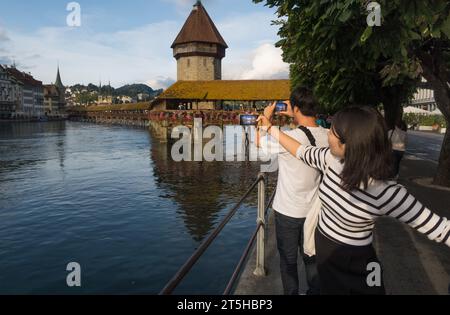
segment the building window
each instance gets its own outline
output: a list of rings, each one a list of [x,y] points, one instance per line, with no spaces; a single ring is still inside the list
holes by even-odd
[[[203,62],[204,67],[208,66],[207,65],[207,59],[205,58],[204,57]]]
[[[190,59],[188,59],[187,62],[187,67],[190,67]]]

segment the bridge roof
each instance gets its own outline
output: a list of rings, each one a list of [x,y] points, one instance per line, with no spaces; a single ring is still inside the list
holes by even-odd
[[[291,91],[290,80],[217,80],[213,81],[178,81],[161,94],[154,102],[165,100],[175,100],[177,99],[197,101],[257,101],[284,100],[289,99]]]

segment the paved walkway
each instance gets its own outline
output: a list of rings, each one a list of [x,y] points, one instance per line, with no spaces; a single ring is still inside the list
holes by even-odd
[[[429,241],[426,237],[418,233],[407,226],[390,218],[382,218],[376,223],[375,238],[375,247],[383,266],[387,294],[412,294],[416,295],[433,294],[448,294],[448,287],[450,283],[450,250],[447,246]],[[250,258],[235,291],[239,295],[279,295],[283,293],[279,270],[279,257],[276,246],[273,217],[271,217],[268,225],[266,255],[267,277],[257,277],[253,275],[255,260],[254,253]],[[409,191],[428,207],[440,215],[450,218],[450,191],[429,188],[416,184],[412,179],[420,177],[430,177],[436,171],[437,163],[427,160],[421,160],[408,155],[402,165],[400,183],[408,187]],[[301,280],[301,292],[305,291],[305,280],[303,276]],[[302,263],[299,263],[299,271],[304,275]]]
[[[444,137],[444,135],[435,133],[427,132],[412,131],[408,131],[408,137],[407,152],[420,158],[427,160],[438,161]]]

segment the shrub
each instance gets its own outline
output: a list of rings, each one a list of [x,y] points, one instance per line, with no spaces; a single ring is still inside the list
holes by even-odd
[[[404,115],[404,119],[405,121],[408,125],[429,126],[439,125],[442,128],[446,128],[446,122],[444,116],[440,115],[426,115],[409,113]]]

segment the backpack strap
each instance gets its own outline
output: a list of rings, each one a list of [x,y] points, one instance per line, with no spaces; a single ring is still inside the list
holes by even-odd
[[[316,140],[310,130],[304,126],[299,126],[299,129],[303,131],[307,137],[311,145],[316,147],[317,145]]]
[[[303,131],[307,137],[309,141],[312,146],[317,147],[316,139],[314,137],[310,130],[304,126],[299,126],[299,129]],[[321,175],[321,183],[325,174],[323,172],[319,170],[319,171]]]

